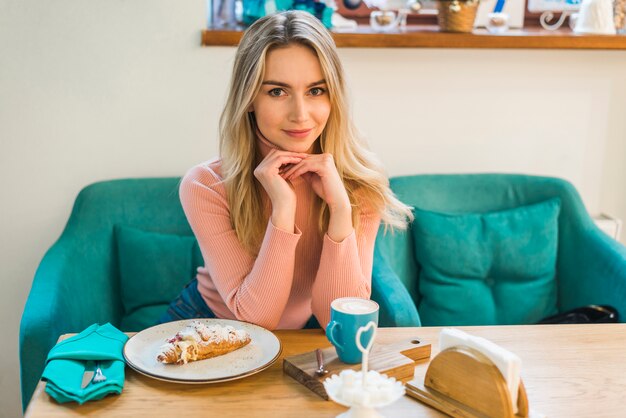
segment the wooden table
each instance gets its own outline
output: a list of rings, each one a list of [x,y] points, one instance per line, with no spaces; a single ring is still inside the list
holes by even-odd
[[[347,409],[329,401],[325,401],[282,372],[282,358],[330,345],[320,330],[276,331],[283,345],[281,358],[270,368],[258,374],[237,381],[208,385],[188,385],[163,382],[146,377],[127,368],[126,383],[122,394],[80,406],[74,403],[59,405],[44,392],[45,383],[39,382],[25,416],[29,418],[86,416],[93,417],[186,417],[245,417],[252,416],[273,417],[333,417]],[[522,377],[526,386],[531,409],[551,417],[626,417],[626,324],[603,324],[599,325],[568,325],[459,327],[473,335],[487,338],[520,356],[522,360]],[[377,341],[391,343],[402,337],[413,336],[431,342],[434,356],[438,351],[437,342],[440,328],[426,327],[422,328],[384,328],[379,330]],[[440,413],[406,396],[392,405],[379,411],[388,417],[442,417]],[[423,373],[428,363],[417,364],[416,374]]]

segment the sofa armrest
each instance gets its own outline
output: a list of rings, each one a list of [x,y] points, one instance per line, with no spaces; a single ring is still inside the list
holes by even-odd
[[[103,268],[91,259],[89,246],[71,238],[65,231],[61,238],[48,250],[37,269],[21,320],[19,342],[22,400],[24,411],[44,369],[47,354],[62,334],[79,332],[94,323],[119,322],[121,314],[121,307],[114,281],[113,267]]]
[[[591,304],[613,306],[618,310],[621,322],[626,322],[626,248],[622,245],[608,236],[594,225],[572,225],[568,242],[560,243],[564,248],[557,267],[559,284],[559,299],[561,312],[567,310]]]
[[[380,307],[379,326],[408,327],[418,327],[422,325],[414,302],[403,284],[395,273],[390,267],[378,248],[375,248],[373,261],[372,282],[372,299],[376,301]]]

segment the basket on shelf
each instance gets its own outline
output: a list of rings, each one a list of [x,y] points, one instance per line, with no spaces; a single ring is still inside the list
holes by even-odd
[[[446,32],[472,32],[477,12],[479,1],[477,0],[437,0],[438,8],[438,22],[440,30]]]

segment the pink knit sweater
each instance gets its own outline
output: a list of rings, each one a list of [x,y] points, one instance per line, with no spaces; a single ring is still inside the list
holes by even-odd
[[[307,182],[300,177],[292,181],[297,197],[296,232],[279,230],[268,218],[266,232],[258,256],[254,257],[239,242],[230,221],[230,211],[225,188],[221,183],[220,160],[212,160],[195,166],[185,175],[180,186],[180,197],[184,211],[197,239],[206,265],[198,269],[198,290],[218,318],[235,319],[254,323],[269,329],[298,329],[303,327],[313,313],[325,329],[330,319],[330,303],[336,298],[348,296],[369,298],[371,293],[371,274],[374,242],[380,222],[380,215],[371,213],[362,215],[360,232],[358,236],[353,232],[341,242],[335,242],[326,233],[322,238],[317,231],[317,216],[310,216],[315,194]]]

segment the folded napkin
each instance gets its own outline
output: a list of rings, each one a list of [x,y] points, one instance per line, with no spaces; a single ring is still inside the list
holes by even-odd
[[[465,346],[474,349],[480,352],[490,359],[499,370],[503,376],[507,384],[511,396],[513,411],[517,413],[517,402],[521,368],[521,359],[513,353],[501,347],[489,340],[483,338],[470,335],[460,330],[451,328],[443,328],[440,333],[439,346],[440,352],[450,347]]]
[[[43,380],[47,381],[46,392],[59,403],[75,401],[81,404],[91,400],[98,400],[111,393],[120,394],[123,388],[125,375],[124,366],[123,347],[128,337],[109,323],[103,325],[93,324],[82,332],[55,345],[48,354],[47,363],[42,376]],[[83,389],[81,385],[84,372],[93,370],[94,366],[93,361],[98,361],[106,380],[101,382],[92,382]]]

